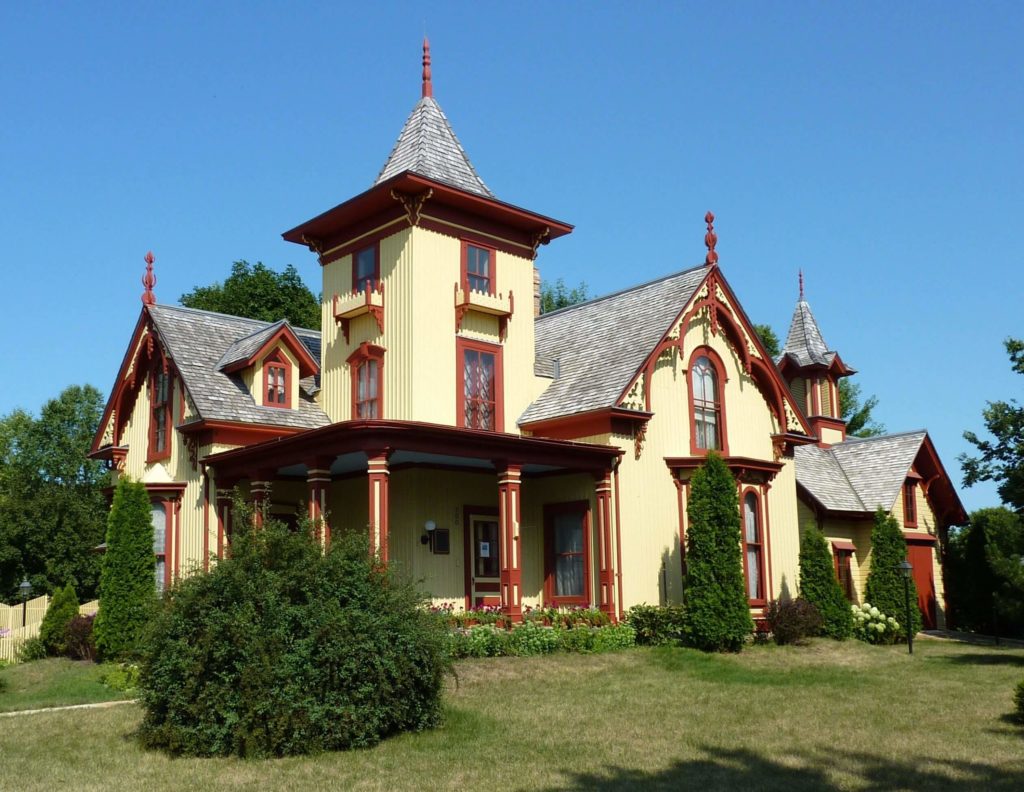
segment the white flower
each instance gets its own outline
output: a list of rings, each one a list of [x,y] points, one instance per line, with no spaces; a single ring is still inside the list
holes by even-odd
[[[880,611],[876,608],[878,607],[871,607],[870,612],[871,616],[876,617],[880,616]]]
[[[861,612],[860,611],[859,607],[855,605],[851,605],[851,610],[854,614],[858,614]]]
[[[898,622],[894,621],[893,621],[891,627],[892,625],[893,630],[899,630],[900,626]]]
[[[866,612],[870,611],[872,607],[869,603],[866,602],[861,605],[862,610]]]
[[[891,625],[896,623],[894,617],[890,616],[887,618],[887,622]]]
[[[880,633],[884,632],[885,630],[885,625],[882,623],[877,623],[874,625],[876,630]]]

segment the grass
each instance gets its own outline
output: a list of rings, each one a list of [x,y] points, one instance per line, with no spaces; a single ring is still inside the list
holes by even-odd
[[[103,667],[90,662],[78,662],[60,658],[52,658],[43,660],[0,668],[0,712],[12,711],[101,702],[124,698],[124,694],[112,690],[103,685],[100,679]]]
[[[269,761],[175,759],[141,750],[131,736],[142,715],[137,706],[32,715],[9,719],[0,729],[3,775],[22,790],[221,789],[539,789],[543,790],[822,789],[1024,789],[1024,729],[1011,720],[1013,687],[1024,675],[1024,651],[921,640],[910,658],[903,648],[820,641],[803,648],[756,647],[736,656],[710,656],[683,649],[637,650],[606,655],[509,658],[461,662],[448,694],[445,726],[433,732],[396,737],[371,750]]]

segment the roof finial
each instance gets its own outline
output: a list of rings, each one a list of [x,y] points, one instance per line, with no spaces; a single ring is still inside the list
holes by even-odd
[[[799,271],[799,301],[804,302],[804,280],[802,270],[801,268]]]
[[[153,265],[155,258],[150,250],[143,259],[146,261],[146,273],[142,278],[142,283],[145,288],[141,298],[144,305],[152,305],[156,304],[156,299],[152,288],[156,285],[157,280],[153,270]]]
[[[718,261],[718,255],[715,249],[717,242],[717,235],[715,234],[713,225],[715,217],[711,211],[708,211],[704,218],[707,225],[707,232],[705,236],[705,244],[708,250],[705,261],[707,266],[715,266]]]
[[[432,97],[431,64],[430,47],[428,38],[424,35],[423,46],[422,73],[422,97]]]

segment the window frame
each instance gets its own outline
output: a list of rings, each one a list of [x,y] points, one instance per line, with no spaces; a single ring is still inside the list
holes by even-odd
[[[589,499],[555,503],[546,503],[543,508],[544,526],[544,595],[545,605],[553,607],[572,606],[590,607],[591,603],[592,585],[591,560],[591,505]],[[555,550],[554,517],[565,514],[579,514],[582,518],[582,529],[583,547],[580,554],[583,560],[583,593],[579,596],[560,596],[556,594],[556,554]]]
[[[747,487],[740,491],[740,511],[742,535],[744,584],[749,607],[763,607],[767,602],[767,583],[766,578],[764,521],[762,511],[762,499],[755,488]],[[749,597],[749,574],[748,553],[751,548],[755,548],[757,553],[759,572],[757,597]],[[753,496],[755,505],[754,512],[757,542],[748,542],[746,521],[747,507],[747,500],[749,496]]]
[[[379,240],[367,245],[352,251],[351,256],[351,271],[352,291],[357,294],[366,290],[360,287],[360,281],[372,281],[371,290],[375,290],[379,289],[380,279],[380,246]],[[374,257],[374,267],[372,276],[365,276],[359,279],[357,263],[359,255],[369,250],[372,250]]]
[[[725,401],[725,384],[728,380],[722,360],[714,350],[707,346],[699,346],[691,353],[686,371],[686,381],[689,419],[691,456],[706,456],[710,449],[724,456],[729,456]],[[696,408],[693,384],[693,369],[700,357],[706,357],[714,370],[716,378],[716,400],[713,404],[716,411],[719,447],[715,449],[699,448],[697,443],[696,418]]]
[[[173,434],[172,415],[174,384],[174,379],[169,371],[158,364],[151,373],[149,380],[149,419],[148,434],[147,463],[165,460],[171,458]],[[158,448],[159,437],[158,416],[161,412],[164,425],[164,448]],[[160,390],[159,383],[160,378],[164,379],[165,386],[164,401],[157,401]]]
[[[173,537],[173,526],[171,518],[173,506],[173,502],[163,497],[150,497],[151,515],[153,507],[160,507],[164,514],[164,542],[163,553],[158,553],[154,547],[155,566],[162,560],[164,564],[163,584],[161,588],[157,590],[158,595],[162,595],[171,586],[172,569],[171,564]],[[156,567],[154,567],[154,586],[156,586],[156,580],[155,575]]]
[[[262,397],[262,406],[278,409],[290,409],[292,405],[292,368],[291,361],[278,349],[263,359],[262,368],[262,380],[263,384]],[[270,401],[268,393],[272,370],[283,370],[283,390],[284,398],[283,402]]]
[[[503,387],[503,346],[464,338],[460,336],[456,341],[456,419],[458,427],[481,431],[504,432]],[[494,374],[494,426],[490,428],[471,427],[466,424],[465,373],[465,354],[469,351],[493,355],[495,359]]]
[[[850,603],[855,602],[855,596],[852,573],[852,562],[854,551],[846,549],[837,548],[833,545],[832,549],[834,564],[834,569],[837,580],[844,595]],[[846,573],[845,580],[843,574],[844,569]]]
[[[904,482],[901,492],[903,500],[903,526],[909,528],[914,528],[918,527],[918,519],[916,497],[916,490],[917,482],[912,479],[908,479]]]
[[[489,258],[488,287],[486,291],[474,290],[478,292],[494,296],[496,292],[496,249],[492,246],[474,239],[463,238],[461,242],[460,267],[460,282],[463,290],[467,293],[471,291],[469,283],[470,274],[468,270],[469,260],[469,248],[473,247],[488,252]]]
[[[378,420],[384,418],[384,363],[386,348],[368,343],[363,341],[347,359],[350,370],[351,406],[351,420]],[[358,378],[359,370],[362,366],[370,361],[377,362],[377,396],[372,400],[363,400],[368,402],[375,401],[377,406],[377,417],[368,419],[360,418],[358,412],[359,403],[358,396]]]

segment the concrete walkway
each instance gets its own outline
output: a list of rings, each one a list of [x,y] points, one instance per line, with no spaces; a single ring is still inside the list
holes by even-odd
[[[78,705],[55,707],[0,713],[0,718],[35,714],[42,713],[49,713],[73,710],[92,709],[102,709],[121,705],[137,703],[138,699],[131,699]]]

